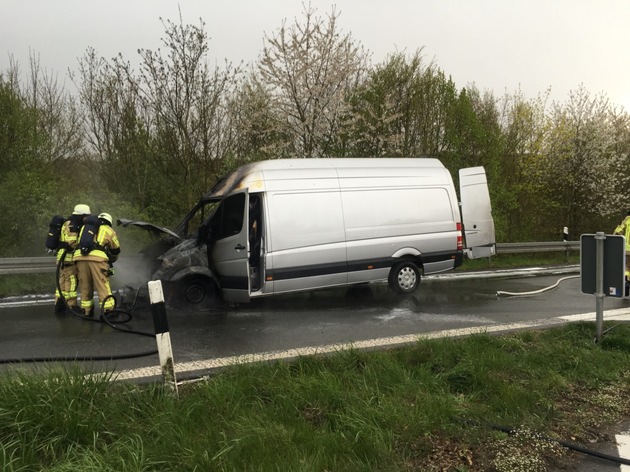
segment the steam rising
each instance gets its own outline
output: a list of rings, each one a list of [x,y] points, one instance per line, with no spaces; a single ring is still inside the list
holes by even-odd
[[[110,280],[113,290],[124,287],[130,287],[134,289],[145,287],[150,280],[153,272],[152,267],[155,262],[139,255],[126,255],[122,252],[120,257],[114,265],[115,275]]]

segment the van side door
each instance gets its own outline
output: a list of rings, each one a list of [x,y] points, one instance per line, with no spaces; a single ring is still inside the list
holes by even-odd
[[[211,266],[216,273],[219,280],[224,300],[230,302],[249,302],[250,283],[248,253],[248,191],[244,190],[225,197],[222,201],[210,223],[209,229],[211,243],[207,246],[210,253]]]
[[[491,212],[491,205],[485,169],[481,166],[477,167],[459,169],[461,208],[461,214],[464,231],[465,247],[470,258],[488,257],[496,253],[495,244],[495,232],[493,218]]]

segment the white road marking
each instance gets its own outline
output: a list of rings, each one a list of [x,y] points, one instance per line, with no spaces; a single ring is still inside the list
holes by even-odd
[[[54,303],[54,298],[34,299],[20,299],[16,301],[9,301],[7,299],[0,301],[0,309],[5,308],[13,308],[29,306],[38,305],[43,305],[50,304]]]
[[[212,370],[233,365],[246,364],[260,362],[331,353],[349,349],[369,349],[407,345],[423,339],[458,337],[482,333],[492,333],[546,326],[560,325],[579,321],[590,320],[595,321],[595,312],[549,318],[523,322],[480,326],[460,329],[443,330],[439,331],[373,339],[360,341],[319,346],[312,346],[281,351],[272,351],[255,354],[251,354],[178,363],[174,364],[177,374],[182,374]],[[161,375],[161,370],[159,366],[127,370],[123,370],[114,374],[113,379],[118,380],[147,378]],[[604,320],[617,320],[630,321],[630,307],[605,311]]]
[[[618,454],[619,457],[630,458],[630,431],[629,433],[623,434],[615,435],[615,439],[617,444]],[[622,464],[620,466],[620,472],[630,472],[630,466]]]

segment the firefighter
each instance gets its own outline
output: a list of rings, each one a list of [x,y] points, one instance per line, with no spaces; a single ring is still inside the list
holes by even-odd
[[[66,304],[71,309],[77,308],[77,285],[78,279],[76,267],[73,258],[73,254],[76,247],[78,235],[84,220],[90,213],[90,209],[88,205],[82,204],[77,204],[74,208],[72,215],[66,220],[61,227],[57,252],[57,264],[59,265],[62,258],[59,274],[59,281],[55,291],[55,313],[64,313]],[[58,291],[61,287],[61,293]]]
[[[630,210],[628,210],[626,216],[620,224],[616,228],[614,231],[614,235],[621,235],[625,236],[625,246],[626,262],[625,273],[626,281],[628,281],[630,277]]]
[[[107,213],[102,213],[95,217],[87,218],[79,236],[77,247],[74,254],[74,259],[77,265],[81,299],[80,305],[83,315],[90,317],[94,317],[94,290],[96,290],[100,304],[105,314],[115,308],[115,300],[112,296],[109,278],[113,273],[112,265],[117,259],[120,252],[120,245],[117,235],[112,226],[112,216]]]

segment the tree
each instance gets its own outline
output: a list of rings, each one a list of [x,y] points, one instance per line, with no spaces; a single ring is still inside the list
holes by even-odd
[[[138,74],[120,55],[111,61],[97,58],[94,51],[88,50],[81,63],[80,74],[80,86],[82,102],[86,106],[92,146],[99,157],[103,176],[112,190],[128,193],[156,220],[173,223],[199,199],[217,179],[222,169],[222,159],[229,156],[232,136],[227,113],[227,101],[231,94],[239,71],[227,63],[224,70],[210,67],[207,62],[208,44],[203,21],[198,26],[184,25],[180,17],[179,25],[169,21],[164,22],[165,36],[162,40],[166,52],[138,49],[141,61]]]
[[[611,206],[615,215],[619,215],[622,211],[630,211],[630,174],[627,169],[630,169],[630,116],[627,112],[613,108],[610,111],[611,132],[613,133],[613,145],[612,154],[614,157],[611,163],[611,171],[615,178],[610,181],[611,192],[616,196]]]
[[[604,95],[591,96],[582,85],[578,89],[570,92],[568,102],[564,104],[554,103],[550,117],[550,130],[546,144],[546,163],[545,186],[548,191],[547,198],[557,202],[556,220],[559,226],[568,226],[578,233],[594,231],[591,225],[601,217],[618,217],[623,210],[627,199],[627,194],[618,193],[620,189],[627,189],[629,181],[625,169],[628,162],[628,154],[623,151],[625,147],[615,141],[622,136],[615,128],[615,116],[608,100]]]
[[[542,233],[541,228],[547,228],[548,215],[553,213],[555,204],[547,199],[542,177],[546,171],[543,165],[544,146],[547,130],[546,104],[547,94],[528,101],[519,90],[512,95],[507,95],[501,99],[499,109],[499,122],[504,143],[497,182],[501,182],[501,191],[493,201],[493,209],[502,217],[495,219],[497,234],[502,241],[519,241],[536,240]],[[548,234],[543,238],[554,237]]]
[[[80,159],[84,152],[84,146],[82,120],[81,114],[74,97],[67,92],[64,85],[59,82],[56,74],[51,74],[42,70],[38,58],[31,56],[30,63],[30,76],[23,94],[27,106],[36,112],[37,134],[42,137],[40,144],[40,155],[41,159],[51,163],[59,173],[63,173]]]
[[[448,113],[456,96],[454,83],[445,77],[444,73],[432,63],[424,64],[420,49],[410,56],[403,53],[392,54],[383,62],[370,71],[366,79],[357,87],[350,99],[351,109],[344,119],[344,132],[348,142],[346,146],[357,155],[370,156],[419,156],[423,155],[438,156],[444,149],[444,139]]]
[[[36,125],[35,114],[28,107],[10,77],[6,79],[0,74],[0,167],[4,170],[0,175],[0,183],[7,173],[15,169],[19,169],[24,162],[33,156]]]
[[[348,93],[361,79],[368,57],[350,35],[342,36],[338,29],[338,14],[334,8],[326,21],[316,16],[316,11],[310,7],[305,8],[303,23],[296,22],[288,28],[285,21],[274,36],[265,36],[265,44],[258,68],[261,83],[270,94],[274,111],[273,117],[280,117],[277,123],[278,133],[289,137],[288,148],[293,156],[308,157],[330,156],[332,152],[331,146],[339,126],[339,120],[347,108],[346,98]]]
[[[240,72],[227,63],[224,71],[217,67],[211,69],[207,62],[208,44],[203,21],[197,26],[183,24],[180,17],[179,25],[169,21],[165,23],[166,36],[162,41],[168,53],[166,58],[159,53],[144,49],[138,50],[142,60],[140,69],[141,97],[144,106],[152,115],[154,122],[154,134],[160,161],[169,164],[166,169],[171,176],[177,176],[180,186],[175,190],[181,194],[184,205],[189,208],[215,182],[222,158],[228,153],[231,136],[227,118],[226,102],[235,84],[235,78]]]
[[[288,150],[288,136],[283,134],[279,125],[281,118],[277,115],[272,103],[273,97],[256,76],[252,73],[240,83],[229,103],[230,122],[232,131],[232,152],[233,158],[229,160],[229,164],[233,167],[249,162],[282,157],[292,157]]]
[[[83,150],[77,110],[72,100],[54,78],[41,70],[37,59],[31,59],[28,79],[22,82],[18,64],[13,62],[6,74],[0,74],[0,171],[0,213],[3,217],[5,230],[0,236],[0,251],[9,256],[37,254],[43,248],[45,230],[52,215],[66,213],[71,206],[76,186],[74,173]]]

